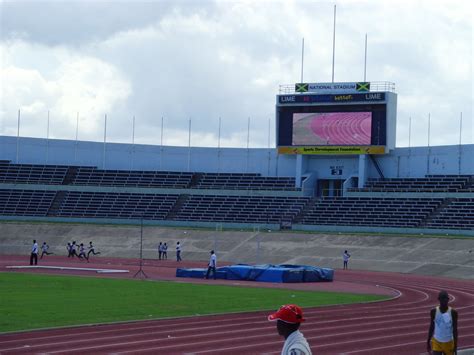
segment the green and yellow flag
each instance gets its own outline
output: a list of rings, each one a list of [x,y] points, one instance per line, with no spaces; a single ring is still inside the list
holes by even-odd
[[[370,90],[370,82],[357,82],[356,85],[356,91],[359,92],[369,92]]]
[[[309,84],[307,83],[296,83],[295,86],[295,92],[308,92],[309,86],[308,88]]]

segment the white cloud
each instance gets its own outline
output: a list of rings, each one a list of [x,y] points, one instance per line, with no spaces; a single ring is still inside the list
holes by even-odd
[[[251,117],[250,147],[266,147],[268,139],[268,119],[275,116],[275,96],[279,85],[300,81],[301,38],[305,37],[305,81],[322,82],[331,81],[333,3],[301,1],[237,1],[199,2],[199,6],[180,2],[165,5],[160,2],[115,4],[106,2],[95,4],[78,1],[70,8],[61,3],[47,4],[50,20],[43,25],[35,22],[38,5],[29,2],[5,6],[1,48],[5,54],[2,59],[2,98],[0,134],[16,134],[16,110],[21,107],[25,116],[22,124],[26,135],[44,136],[47,110],[51,109],[52,135],[61,138],[74,138],[76,112],[80,111],[80,139],[102,140],[104,114],[108,113],[108,133],[110,141],[129,141],[132,117],[136,116],[136,143],[156,143],[161,129],[161,117],[165,117],[166,145],[187,145],[187,121],[192,117],[193,133],[192,144],[198,146],[217,146],[218,118],[222,116],[221,146],[245,147],[247,138],[247,118]],[[472,102],[472,19],[473,7],[469,1],[458,1],[454,7],[449,1],[408,1],[386,2],[368,0],[338,3],[335,81],[354,81],[363,79],[364,33],[369,37],[367,77],[369,81],[394,81],[398,92],[398,146],[408,146],[408,117],[413,117],[412,145],[427,144],[424,121],[430,112],[432,116],[432,144],[457,144],[459,112],[464,114],[465,142],[473,143]],[[270,135],[274,138],[274,121]]]
[[[16,127],[17,115],[11,114],[20,109],[22,116],[22,125],[21,134],[31,136],[44,136],[47,123],[47,110],[51,113],[51,136],[58,138],[70,138],[75,132],[77,112],[79,111],[81,117],[87,117],[87,124],[82,125],[81,132],[87,134],[95,133],[99,128],[102,117],[130,94],[130,85],[117,68],[110,64],[95,58],[80,55],[63,48],[51,48],[40,45],[33,45],[23,42],[14,42],[1,46],[5,54],[5,66],[1,69],[2,83],[2,110],[0,114],[2,121],[6,122],[5,134],[12,134]],[[25,58],[35,58],[27,64],[19,62],[18,57]]]

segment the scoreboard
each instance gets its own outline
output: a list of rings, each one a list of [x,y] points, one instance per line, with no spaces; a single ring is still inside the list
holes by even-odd
[[[363,93],[324,94],[298,93],[293,94],[277,95],[276,110],[277,146],[279,154],[384,154],[395,147],[396,117],[396,109],[397,95],[392,92],[369,92]]]

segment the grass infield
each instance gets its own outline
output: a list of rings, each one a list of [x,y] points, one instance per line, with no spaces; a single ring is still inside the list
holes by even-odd
[[[172,317],[261,310],[276,310],[281,304],[294,303],[304,307],[352,303],[385,299],[385,296],[322,292],[298,291],[292,290],[178,283],[174,282],[151,282],[136,280],[113,279],[69,276],[36,275],[20,273],[0,273],[0,332],[95,323]]]

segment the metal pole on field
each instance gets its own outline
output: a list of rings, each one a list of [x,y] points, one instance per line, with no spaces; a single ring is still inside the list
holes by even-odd
[[[17,132],[16,157],[16,162],[18,165],[19,161],[19,150],[20,132],[20,109],[18,110],[17,127]]]
[[[107,127],[107,114],[105,114],[104,121],[104,133],[103,150],[103,168],[105,171],[106,165],[106,145]]]
[[[147,278],[147,276],[143,270],[143,215],[140,220],[140,255],[139,266],[139,270],[135,273],[134,278],[138,275],[140,275],[140,274],[144,276],[144,278]]]
[[[47,116],[47,126],[46,143],[46,164],[48,163],[49,153],[49,137],[50,119],[50,112],[48,109]]]
[[[332,66],[332,81],[334,84],[334,75],[335,57],[335,46],[336,28],[336,5],[334,5],[334,14],[333,33],[333,47]]]
[[[256,264],[258,265],[260,262],[260,234],[258,234],[257,237],[257,242],[256,259]]]

